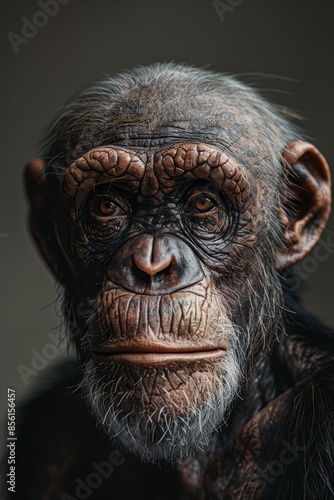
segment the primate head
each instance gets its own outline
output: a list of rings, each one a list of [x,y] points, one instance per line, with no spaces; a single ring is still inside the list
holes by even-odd
[[[92,411],[109,436],[118,438],[125,448],[146,460],[180,460],[207,443],[213,431],[226,421],[233,405],[260,369],[262,361],[284,334],[284,271],[304,257],[317,241],[328,217],[330,204],[329,171],[325,160],[313,145],[300,140],[299,133],[274,106],[268,103],[254,91],[230,77],[212,72],[167,64],[137,69],[94,85],[78,95],[63,108],[47,133],[40,158],[29,163],[24,174],[31,206],[30,225],[32,233],[46,262],[64,289],[64,313],[83,363],[83,390]]]

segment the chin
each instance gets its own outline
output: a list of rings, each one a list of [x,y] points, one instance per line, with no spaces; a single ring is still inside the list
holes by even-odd
[[[238,392],[242,367],[233,348],[230,346],[214,359],[205,359],[199,355],[182,362],[174,358],[147,363],[132,361],[119,357],[115,360],[110,356],[93,355],[85,365],[82,386],[83,392],[87,400],[91,411],[110,439],[116,439],[124,450],[135,455],[144,461],[154,462],[161,459],[171,462],[182,461],[207,445],[211,436],[226,419]]]

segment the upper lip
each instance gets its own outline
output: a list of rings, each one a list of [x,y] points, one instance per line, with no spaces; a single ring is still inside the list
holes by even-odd
[[[222,345],[218,345],[202,344],[202,345],[178,342],[170,343],[164,342],[142,341],[135,340],[131,341],[124,341],[114,345],[112,344],[92,348],[92,352],[99,354],[109,354],[132,353],[184,353],[212,351],[217,350],[224,350],[227,348]]]

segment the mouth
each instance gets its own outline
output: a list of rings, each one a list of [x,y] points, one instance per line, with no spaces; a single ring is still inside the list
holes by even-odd
[[[137,342],[123,343],[116,346],[106,346],[92,351],[94,358],[98,361],[102,361],[143,365],[156,365],[173,363],[217,360],[225,355],[226,350],[226,346],[198,346],[176,343],[172,344],[149,342]]]

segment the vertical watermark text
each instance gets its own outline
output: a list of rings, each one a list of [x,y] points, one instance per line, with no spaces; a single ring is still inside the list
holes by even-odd
[[[15,423],[16,413],[15,398],[16,394],[14,389],[8,388],[8,394],[7,399],[8,403],[7,416],[8,421],[7,424],[7,432],[8,434],[7,439],[8,457],[7,461],[9,466],[7,476],[6,474],[7,484],[7,488],[10,493],[15,493],[16,481],[16,470],[15,466],[16,458],[16,440],[15,431],[16,427]]]

